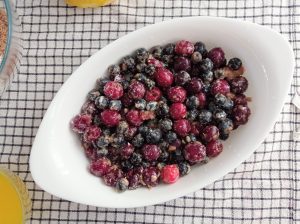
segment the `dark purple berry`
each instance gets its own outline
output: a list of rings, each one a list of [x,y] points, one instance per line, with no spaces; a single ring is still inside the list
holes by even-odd
[[[161,46],[156,46],[154,47],[150,50],[150,51],[154,58],[159,59],[161,58],[163,49],[162,48]]]
[[[195,51],[192,55],[191,57],[191,61],[195,64],[199,63],[202,59],[202,56],[200,52]]]
[[[206,142],[210,142],[214,140],[217,140],[219,137],[219,131],[217,127],[213,125],[208,125],[210,126],[206,126],[202,131],[201,136],[202,140]]]
[[[189,71],[191,68],[191,63],[190,59],[189,59],[185,57],[178,57],[174,59],[174,68],[175,72],[184,71]]]
[[[96,107],[102,110],[106,109],[109,105],[109,99],[107,97],[103,96],[100,96],[95,99],[95,103]]]
[[[200,53],[201,53],[202,57],[206,57],[207,53],[206,47],[204,43],[200,42],[196,42],[194,45],[194,51],[196,51]]]
[[[216,140],[209,142],[206,146],[206,153],[208,157],[215,157],[220,154],[223,150],[223,146],[221,142]]]
[[[212,61],[214,65],[214,68],[218,68],[222,66],[223,64],[224,66],[224,61],[226,60],[225,58],[225,54],[223,50],[222,49],[222,48],[217,47],[219,48],[214,48],[209,51],[208,54],[208,59],[209,57]]]
[[[243,76],[239,76],[234,78],[228,83],[230,83],[231,91],[236,94],[241,94],[245,92],[247,90],[248,86],[248,80]]]
[[[212,60],[208,58],[207,58],[203,59],[203,60],[199,62],[198,67],[200,72],[203,73],[207,73],[212,70],[214,65],[213,64]]]
[[[204,145],[199,142],[193,142],[188,144],[187,144],[184,149],[184,156],[186,160],[192,163],[196,163],[200,162],[204,160],[206,156],[206,149]]]
[[[177,138],[177,134],[171,131],[170,131],[166,133],[165,136],[165,140],[169,143],[173,143]]]
[[[235,123],[235,124],[240,125],[246,124],[248,121],[249,117],[251,113],[251,112],[248,106],[238,105],[233,109],[232,113],[233,119]]]
[[[180,176],[184,176],[188,174],[191,170],[191,166],[187,163],[186,162],[182,162],[178,164],[177,165],[179,170]]]
[[[148,144],[157,144],[160,140],[162,137],[162,133],[160,129],[153,129],[149,128],[147,132],[146,131],[145,139]]]
[[[159,127],[162,131],[166,132],[171,130],[172,128],[173,123],[172,120],[171,120],[167,118],[160,120],[159,123]]]
[[[231,120],[228,118],[225,119],[219,123],[218,128],[220,132],[220,135],[224,134],[226,135],[230,133],[233,129],[233,124],[232,120]]]
[[[139,166],[142,162],[142,155],[138,153],[134,152],[131,157],[130,160],[131,163],[135,166]]]
[[[160,173],[158,169],[154,167],[147,167],[149,168],[145,168],[142,176],[142,180],[145,186],[146,185],[148,187],[153,187],[157,185],[159,181],[159,179]]]
[[[232,69],[232,70],[236,70],[240,69],[240,68],[242,65],[242,61],[238,58],[231,58],[228,63],[228,67]]]
[[[155,161],[159,158],[161,151],[157,145],[151,144],[146,144],[148,145],[144,145],[142,149],[143,154],[144,158],[148,161]]]
[[[133,136],[132,142],[131,142],[134,146],[138,148],[142,146],[144,143],[144,139],[142,135],[141,134],[137,134],[134,138]]]
[[[181,71],[175,74],[175,81],[176,85],[183,86],[188,83],[191,79],[190,74],[185,71]]]
[[[163,49],[162,53],[165,55],[173,55],[175,52],[175,44],[171,43],[170,43],[166,45]]]
[[[186,86],[187,91],[191,94],[196,94],[200,92],[201,92],[203,84],[201,80],[197,78],[192,78],[190,82],[188,83],[187,84],[187,88]]]

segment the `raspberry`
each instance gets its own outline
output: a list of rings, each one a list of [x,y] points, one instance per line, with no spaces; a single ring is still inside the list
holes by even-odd
[[[196,135],[194,136],[198,136],[201,132],[203,128],[203,124],[202,126],[199,122],[193,122],[191,125],[191,129],[190,133]]]
[[[117,182],[121,179],[124,175],[121,169],[120,169],[116,166],[112,166],[109,170],[107,174],[103,177],[103,179],[106,185],[115,187]]]
[[[223,79],[218,79],[214,81],[211,86],[211,92],[214,96],[215,95],[219,93],[225,95],[230,92],[230,87],[227,81]]]
[[[128,143],[122,147],[121,150],[121,154],[122,158],[127,159],[132,155],[134,151],[134,147],[129,143]]]
[[[92,118],[91,115],[87,114],[79,114],[72,119],[71,124],[71,128],[74,132],[78,133],[82,133],[90,126],[92,122]]]
[[[156,161],[159,157],[161,153],[161,152],[158,146],[157,145],[149,144],[148,145],[144,145],[142,150],[144,158],[148,161]]]
[[[109,81],[109,82],[105,84],[104,89],[104,94],[110,99],[118,99],[122,97],[123,95],[123,88],[121,84],[117,82],[113,81]]]
[[[83,135],[83,140],[88,143],[90,143],[98,139],[101,135],[101,129],[99,127],[95,126],[89,126],[85,131]]]
[[[86,155],[90,160],[96,160],[97,158],[97,152],[94,147],[89,144],[82,144]]]
[[[222,49],[222,48],[217,47],[219,48],[214,48],[209,51],[208,54],[208,59],[209,57],[212,61],[214,65],[214,68],[218,68],[226,64],[225,54],[223,50]]]
[[[149,58],[147,62],[148,62],[149,65],[154,65],[156,69],[157,68],[163,68],[164,66],[164,64],[160,61],[154,58]]]
[[[210,142],[218,139],[219,137],[219,130],[216,126],[212,125],[208,125],[210,126],[207,126],[203,129],[201,134],[202,140],[206,142]]]
[[[111,164],[110,160],[104,157],[99,159],[95,161],[92,161],[89,168],[91,173],[95,175],[96,176],[102,176],[107,174],[111,166]]]
[[[147,120],[151,120],[155,118],[155,112],[153,111],[140,111],[140,116],[143,121]]]
[[[180,103],[173,103],[170,107],[170,115],[172,118],[176,120],[181,119],[185,117],[187,112],[186,110],[186,106],[184,104]]]
[[[168,96],[169,100],[170,100],[175,103],[177,102],[181,103],[185,101],[186,97],[186,91],[183,87],[179,86],[175,86],[177,87],[171,87],[168,91]]]
[[[159,180],[160,173],[158,169],[154,167],[149,167],[145,169],[144,170],[142,176],[142,182],[148,187],[153,187],[157,185]]]
[[[209,142],[206,146],[206,152],[207,156],[211,157],[215,157],[220,154],[223,150],[223,146],[221,142],[216,140],[214,141]]]
[[[145,100],[150,101],[157,101],[161,98],[162,94],[159,88],[158,87],[154,87],[150,90],[147,90],[145,96]]]
[[[83,106],[82,105],[81,112],[84,114],[92,114],[90,115],[94,114],[95,110],[96,112],[96,106],[94,102],[87,101]]]
[[[132,139],[135,135],[137,132],[137,128],[132,126],[128,126],[130,127],[127,129],[128,130],[124,132],[124,135],[125,139],[129,141],[132,140]]]
[[[101,114],[101,120],[105,125],[109,127],[113,127],[118,125],[120,120],[121,120],[121,116],[117,111],[106,109],[108,110],[104,110]]]
[[[174,78],[173,74],[172,73],[172,72],[165,68],[158,68],[155,74],[155,76],[156,82],[157,82],[159,86],[164,87],[168,87],[172,85]]]
[[[192,54],[194,51],[194,46],[191,42],[184,40],[182,40],[177,42],[175,48],[175,52],[179,55],[187,56]]]
[[[172,164],[174,165],[167,165],[162,168],[161,173],[161,177],[162,181],[168,184],[170,184],[174,183],[178,180],[179,176],[179,170],[177,166],[178,165]]]
[[[178,135],[182,137],[185,137],[191,130],[191,126],[188,120],[184,119],[180,119],[182,120],[178,120],[174,122],[173,128],[174,130],[177,134]]]
[[[196,163],[200,162],[204,160],[206,155],[206,149],[204,145],[199,142],[192,142],[194,143],[189,143],[189,144],[185,146],[184,151],[184,155],[185,159],[192,163]]]
[[[135,81],[131,83],[128,89],[128,93],[131,98],[134,99],[142,99],[144,96],[146,91],[145,88],[144,84],[138,81]]]
[[[137,127],[141,125],[143,122],[142,117],[141,119],[140,112],[137,110],[131,110],[129,111],[128,111],[126,115],[126,119],[128,122],[130,124]]]

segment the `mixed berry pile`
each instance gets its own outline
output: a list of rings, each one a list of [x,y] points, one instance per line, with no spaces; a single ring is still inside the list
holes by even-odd
[[[251,99],[243,94],[249,85],[247,79],[243,76],[244,70],[240,58],[232,58],[227,62],[225,54],[221,48],[214,48],[208,51],[202,42],[192,43],[188,41],[182,40],[175,44],[171,43],[164,46],[156,46],[149,50],[142,48],[138,49],[133,55],[124,57],[119,65],[111,65],[108,69],[108,78],[98,79],[96,88],[89,93],[87,101],[83,106],[81,113],[72,119],[71,126],[74,131],[79,134],[85,152],[90,161],[89,169],[92,174],[103,178],[104,182],[120,191],[137,188],[141,186],[154,187],[161,181],[168,184],[176,182],[179,177],[188,174],[192,165],[206,163],[208,158],[215,157],[221,153],[223,149],[222,140],[227,140],[231,131],[242,125],[246,124],[251,113],[247,104]]]

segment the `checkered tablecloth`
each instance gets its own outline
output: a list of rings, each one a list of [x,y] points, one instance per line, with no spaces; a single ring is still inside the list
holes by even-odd
[[[300,223],[300,143],[292,140],[292,132],[300,123],[300,111],[291,104],[291,100],[300,82],[299,68],[300,64],[300,2],[296,0],[169,0],[120,0],[111,6],[94,9],[79,9],[66,7],[63,0],[17,0],[17,7],[23,23],[24,53],[19,74],[9,89],[0,100],[0,164],[20,175],[28,187],[33,201],[33,211],[30,223],[183,223],[273,223]],[[297,65],[289,97],[275,126],[263,143],[250,158],[233,171],[205,188],[186,196],[163,204],[135,209],[106,209],[72,203],[50,195],[35,185],[30,174],[28,162],[32,143],[44,114],[55,94],[74,70],[93,53],[119,37],[144,26],[177,17],[201,15],[222,16],[246,20],[271,27],[280,32],[289,39],[297,58]]]

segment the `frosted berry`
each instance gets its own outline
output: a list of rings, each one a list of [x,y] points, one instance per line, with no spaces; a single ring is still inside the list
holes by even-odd
[[[123,178],[119,179],[116,183],[116,186],[115,186],[117,190],[117,191],[122,192],[127,190],[129,185],[129,181],[125,178]]]
[[[206,47],[204,43],[199,41],[200,42],[196,42],[194,45],[194,50],[200,53],[201,53],[202,57],[206,57],[207,53],[207,51]]]
[[[124,174],[123,173],[121,169],[120,169],[116,166],[112,166],[109,170],[107,174],[103,176],[103,179],[106,185],[115,187],[117,182],[122,178]]]
[[[175,52],[179,55],[187,56],[193,54],[194,50],[194,46],[191,42],[184,40],[182,40],[177,42],[175,48]]]
[[[89,114],[93,115],[96,111],[96,107],[94,102],[87,101],[82,107],[81,109],[81,113],[84,114]]]
[[[170,107],[170,116],[174,119],[176,120],[181,119],[185,117],[186,117],[187,112],[186,107],[184,104],[180,103],[173,103]]]
[[[160,60],[153,58],[149,58],[147,61],[149,65],[152,65],[156,68],[163,68],[164,66],[164,65]]]
[[[176,85],[183,86],[188,83],[191,79],[190,74],[185,71],[181,71],[175,74],[175,81]]]
[[[148,187],[153,187],[157,185],[159,181],[159,179],[160,173],[158,169],[154,167],[147,167],[149,168],[145,168],[143,173],[142,176],[142,180],[145,186],[146,185]]]
[[[132,110],[128,111],[126,115],[126,119],[129,124],[137,127],[141,125],[143,122],[142,118],[141,120],[140,112],[137,110]]]
[[[225,95],[230,92],[230,87],[227,81],[223,79],[218,79],[214,81],[211,86],[211,92],[214,96],[215,95],[219,93]]]
[[[213,125],[208,125],[210,126],[207,126],[203,129],[201,134],[202,140],[206,142],[210,142],[214,140],[217,140],[219,137],[219,131],[217,127]]]
[[[236,70],[240,69],[240,68],[242,65],[242,61],[238,58],[231,58],[228,63],[228,67],[232,69],[232,70]]]
[[[123,93],[123,88],[121,84],[117,82],[113,81],[109,81],[111,82],[106,83],[104,87],[104,94],[110,99],[118,99],[122,97]]]
[[[188,83],[186,88],[189,93],[191,94],[195,94],[200,93],[203,85],[201,80],[197,78],[192,78],[190,82]]]
[[[206,96],[203,92],[199,92],[201,93],[196,94],[197,99],[198,97],[199,103],[199,108],[201,109],[205,107],[206,105]]]
[[[247,123],[248,121],[249,115],[250,117],[251,112],[249,108],[249,107],[241,105],[238,105],[233,109],[232,114],[234,122],[238,125],[242,125]]]
[[[103,123],[104,124],[109,127],[113,127],[118,125],[121,119],[121,116],[117,111],[113,110],[107,110],[109,109],[105,110],[101,113],[101,120]]]
[[[145,88],[144,84],[138,81],[135,81],[131,83],[128,89],[128,93],[131,98],[134,99],[142,99],[144,96],[146,91]]]
[[[185,159],[192,163],[196,163],[200,162],[204,160],[206,156],[206,149],[204,145],[199,142],[193,142],[188,144],[187,144],[184,149],[184,155]]]
[[[82,133],[91,125],[92,121],[92,116],[89,114],[79,114],[72,119],[71,123],[71,127],[73,131],[78,133]]]
[[[221,142],[216,140],[209,142],[206,146],[206,153],[208,157],[215,157],[220,154],[223,150],[223,146]]]
[[[162,168],[161,173],[161,178],[164,183],[170,184],[174,183],[178,180],[179,176],[179,170],[177,166],[178,165],[172,164],[174,165],[167,165]]]
[[[128,143],[121,148],[121,153],[120,151],[122,158],[127,159],[132,155],[134,151],[134,147],[129,143]]]
[[[142,150],[144,158],[148,161],[155,161],[159,158],[161,151],[157,145],[149,144],[148,145],[144,145]]]
[[[189,121],[185,119],[182,119],[175,121],[173,127],[174,130],[177,134],[178,135],[182,137],[185,137],[191,130],[191,126]]]
[[[184,176],[188,174],[191,170],[191,166],[187,163],[186,162],[182,162],[178,164],[178,168],[179,170],[180,176]]]
[[[159,88],[158,87],[154,87],[150,90],[147,90],[145,96],[145,100],[148,101],[157,101],[161,98],[162,94]]]
[[[186,91],[183,87],[179,86],[174,86],[176,87],[171,87],[168,91],[168,96],[169,100],[175,103],[177,102],[181,103],[185,101],[186,97]]]
[[[172,72],[165,68],[158,68],[155,74],[155,76],[156,82],[157,82],[159,86],[164,87],[168,87],[172,85],[174,78],[173,74],[172,73]]]
[[[104,157],[102,158],[97,159],[99,160],[92,161],[89,168],[91,173],[95,175],[96,176],[102,176],[107,174],[108,173],[111,166],[111,161],[108,159]]]
[[[173,64],[174,70],[175,72],[184,71],[190,71],[191,69],[191,63],[190,59],[189,59],[185,57],[178,57],[174,59],[174,66]]]
[[[99,127],[95,126],[89,126],[85,131],[83,135],[83,140],[88,143],[90,143],[96,140],[100,137],[101,133],[101,129]]]
[[[223,49],[218,47],[216,48],[211,49],[208,53],[208,59],[209,57],[212,61],[214,65],[214,68],[218,68],[224,65],[225,62],[226,64],[225,54],[223,50],[221,50]]]
[[[133,105],[134,101],[128,94],[124,94],[122,98],[121,97],[121,101],[124,107],[131,107],[129,106]]]
[[[247,90],[248,86],[248,81],[245,77],[241,76],[239,76],[234,78],[228,83],[230,83],[231,91],[236,94],[241,94],[245,92]]]

